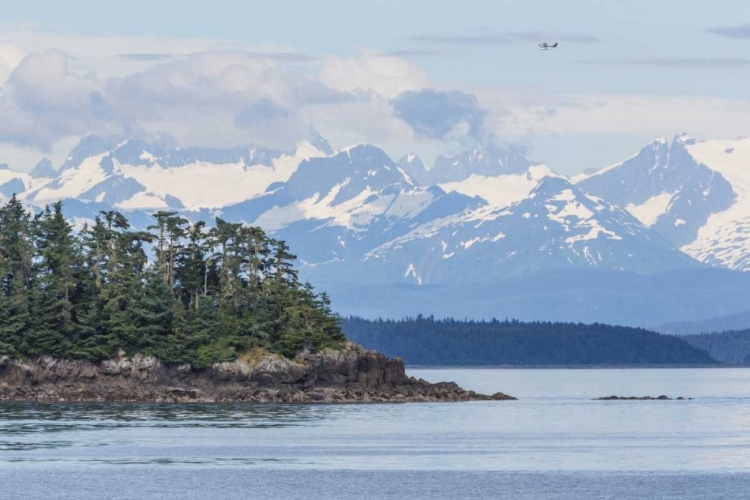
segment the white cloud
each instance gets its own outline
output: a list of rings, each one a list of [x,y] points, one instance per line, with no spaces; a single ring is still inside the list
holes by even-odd
[[[294,49],[285,45],[261,43],[249,43],[230,40],[150,36],[151,35],[129,36],[96,36],[65,33],[48,32],[37,29],[15,29],[0,25],[0,54],[4,45],[11,45],[27,54],[44,52],[50,49],[57,49],[72,57],[70,64],[71,70],[83,74],[93,71],[101,77],[125,76],[173,58],[177,58],[205,51],[223,51],[242,50],[257,56],[276,57],[291,63],[299,62],[288,56],[297,53]]]
[[[0,63],[8,74],[0,88],[0,103],[5,111],[0,119],[0,142],[49,151],[59,139],[90,132],[118,134],[171,135],[178,144],[219,147],[249,143],[287,149],[319,130],[333,137],[360,137],[367,140],[403,138],[406,127],[394,118],[386,97],[418,86],[427,81],[424,71],[402,58],[362,53],[350,59],[337,57],[314,58],[286,47],[252,46],[229,42],[162,39],[143,37],[78,37],[20,31],[16,37],[25,50],[5,48]],[[335,78],[340,71],[349,73],[348,79]],[[8,31],[0,33],[0,41],[8,38]]]
[[[655,136],[670,136],[684,131],[697,136],[708,138],[722,137],[730,138],[750,132],[750,125],[746,117],[750,114],[750,101],[716,98],[701,96],[676,96],[603,94],[599,95],[561,95],[559,104],[544,104],[520,106],[511,105],[504,108],[504,114],[497,116],[490,115],[490,120],[506,134],[527,135],[644,134]]]
[[[320,105],[310,106],[300,112],[300,116],[307,121],[315,123],[318,131],[333,144],[344,145],[349,145],[362,142],[368,142],[380,146],[387,142],[411,143],[415,141],[415,135],[410,127],[404,122],[394,116],[391,104],[385,100],[378,97],[371,100],[343,102],[326,106]]]
[[[148,37],[96,37],[14,30],[0,30],[0,149],[0,163],[10,157],[8,144],[16,145],[24,155],[36,150],[59,156],[60,146],[88,132],[171,136],[178,145],[225,147],[249,143],[285,149],[318,131],[335,146],[367,141],[398,151],[431,151],[454,146],[472,130],[462,123],[452,124],[450,132],[440,138],[420,136],[394,113],[393,99],[407,91],[459,91],[477,96],[476,110],[483,113],[483,127],[498,137],[580,137],[591,134],[670,136],[683,131],[704,138],[749,136],[750,101],[691,96],[600,94],[558,94],[540,85],[468,87],[459,82],[435,84],[424,69],[404,58],[364,51],[349,57],[331,56],[313,57],[286,46],[241,43],[230,41]]]
[[[363,92],[372,91],[386,98],[393,98],[405,91],[422,89],[428,87],[430,83],[427,73],[413,62],[403,58],[372,53],[363,52],[353,57],[334,57],[326,58],[322,63],[319,75],[320,81],[334,89],[351,92]]]
[[[0,86],[5,82],[10,74],[28,54],[18,46],[7,43],[0,43]]]

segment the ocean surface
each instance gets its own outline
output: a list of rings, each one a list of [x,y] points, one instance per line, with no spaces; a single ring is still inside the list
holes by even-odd
[[[311,500],[364,499],[576,499],[750,499],[750,369],[409,369],[409,374],[432,381],[453,380],[463,387],[486,393],[502,391],[520,398],[516,401],[428,404],[307,406],[303,405],[232,405],[0,404],[0,498],[4,500],[300,499]],[[614,395],[693,397],[683,401],[596,401],[591,398]]]

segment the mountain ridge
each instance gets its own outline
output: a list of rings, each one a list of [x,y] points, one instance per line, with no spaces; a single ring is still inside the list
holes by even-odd
[[[750,228],[750,176],[744,177],[743,160],[750,157],[750,141],[700,141],[683,135],[651,142],[630,158],[609,167],[571,177],[561,176],[544,164],[529,161],[516,149],[471,150],[449,157],[439,156],[429,171],[413,152],[394,162],[381,148],[363,143],[335,151],[321,136],[299,144],[295,152],[270,151],[249,146],[229,149],[181,148],[132,138],[110,139],[90,135],[83,138],[57,170],[48,162],[40,162],[33,175],[0,169],[0,198],[18,194],[24,203],[39,206],[61,198],[73,207],[71,218],[78,227],[94,218],[98,210],[117,209],[133,214],[137,226],[156,210],[174,210],[192,220],[217,216],[260,226],[299,249],[302,275],[316,283],[328,283],[343,289],[358,282],[380,286],[462,286],[562,271],[578,272],[581,277],[591,270],[649,275],[672,271],[722,268],[750,270],[750,236],[744,237],[743,228]],[[677,312],[660,319],[669,323]]]

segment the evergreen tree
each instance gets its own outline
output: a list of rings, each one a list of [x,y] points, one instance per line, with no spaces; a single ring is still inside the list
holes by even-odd
[[[52,354],[59,355],[68,351],[74,339],[75,327],[72,314],[73,308],[71,298],[75,284],[73,280],[73,266],[76,259],[72,228],[65,219],[62,213],[62,202],[56,202],[51,211],[48,207],[34,219],[34,231],[36,250],[38,258],[33,267],[31,294],[32,326],[29,336],[29,353],[34,354]]]
[[[156,272],[148,272],[145,277],[145,283],[143,289],[130,304],[128,310],[128,318],[137,336],[129,341],[131,349],[151,354],[157,352],[160,346],[164,346],[166,337],[172,332],[172,324],[175,302],[172,292],[160,273]]]
[[[0,354],[18,357],[51,354],[68,358],[102,360],[119,352],[152,354],[168,363],[190,363],[199,368],[218,362],[231,360],[251,348],[262,347],[291,357],[301,350],[340,346],[344,339],[326,294],[316,295],[309,284],[300,283],[293,265],[296,258],[284,242],[271,239],[261,229],[217,219],[215,227],[208,231],[204,222],[191,223],[172,212],[156,212],[155,234],[133,230],[125,216],[117,211],[100,212],[91,226],[86,225],[76,234],[64,218],[62,204],[57,202],[32,218],[14,196],[0,211]],[[149,249],[156,258],[149,264]]]
[[[0,306],[0,342],[12,346],[17,352],[25,352],[28,348],[27,335],[31,326],[30,293],[34,250],[32,236],[31,218],[15,195],[0,211],[0,272],[2,272],[2,300]]]

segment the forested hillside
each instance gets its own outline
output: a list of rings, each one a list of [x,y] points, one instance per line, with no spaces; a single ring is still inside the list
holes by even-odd
[[[290,357],[304,348],[316,349],[341,345],[344,339],[325,293],[315,293],[310,285],[299,281],[292,264],[295,257],[284,242],[271,239],[260,229],[217,219],[210,230],[204,222],[191,223],[172,212],[157,212],[148,231],[134,231],[125,217],[117,211],[101,212],[93,224],[75,233],[63,214],[63,206],[59,202],[37,214],[28,213],[14,196],[0,211],[0,356],[25,357],[47,354],[68,358],[102,360],[120,351],[153,355],[165,362],[189,362],[198,367],[233,359],[248,349],[258,346]]]
[[[683,337],[689,344],[707,351],[716,359],[721,362],[727,364],[733,364],[750,365],[750,330],[743,330],[741,331],[730,331],[692,335],[688,335]]]
[[[441,320],[419,316],[398,321],[388,320],[367,320],[355,317],[346,318],[341,325],[346,336],[368,348],[378,350],[390,356],[400,356],[410,365],[625,365],[656,364],[709,364],[715,362],[707,352],[692,346],[678,338],[640,329],[594,324],[504,321],[462,321],[451,319]]]

